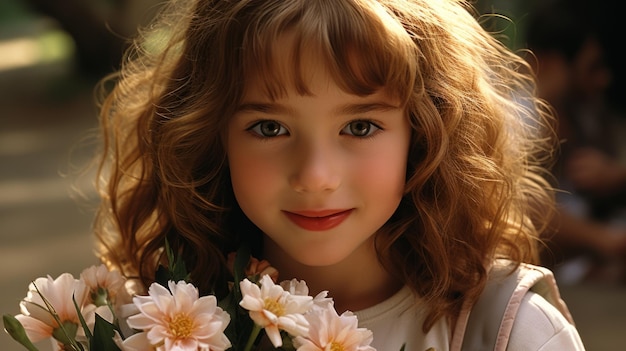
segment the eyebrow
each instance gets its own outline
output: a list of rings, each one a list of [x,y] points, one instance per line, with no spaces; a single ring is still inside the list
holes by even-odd
[[[291,109],[283,105],[274,103],[265,103],[251,102],[249,103],[243,103],[237,108],[237,112],[257,112],[269,114],[277,114],[287,112],[289,112]]]
[[[347,104],[341,107],[337,110],[338,114],[345,114],[350,115],[366,113],[371,112],[380,112],[394,110],[401,108],[398,106],[394,105],[384,102],[370,102],[372,103],[367,103]]]
[[[349,103],[339,107],[335,111],[336,114],[341,115],[356,115],[376,111],[380,112],[394,110],[401,107],[384,102],[369,102],[367,103]],[[281,104],[275,103],[268,103],[250,102],[241,104],[237,110],[239,112],[258,112],[268,114],[273,114],[288,113],[292,111],[291,108]]]

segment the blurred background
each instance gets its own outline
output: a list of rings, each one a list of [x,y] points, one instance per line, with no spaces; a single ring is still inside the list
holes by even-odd
[[[156,0],[1,0],[0,9],[0,314],[18,314],[19,302],[25,295],[30,281],[48,274],[55,278],[64,271],[79,276],[81,269],[97,262],[92,251],[91,221],[97,201],[92,185],[93,169],[87,167],[98,146],[93,137],[98,122],[94,91],[96,81],[117,68],[126,44],[138,25],[147,22],[158,8]],[[532,47],[536,55],[527,57],[538,73],[539,93],[552,103],[559,113],[559,131],[564,147],[554,171],[561,188],[568,191],[559,195],[561,226],[557,234],[550,234],[544,264],[554,269],[565,300],[569,306],[588,351],[622,350],[626,344],[626,216],[624,204],[626,197],[626,153],[624,67],[617,53],[626,33],[618,18],[620,13],[611,1],[566,1],[564,5],[554,0],[478,0],[476,6],[482,14],[495,13],[511,18],[485,17],[484,25],[497,34],[507,45],[525,55],[524,48]],[[23,350],[5,333],[0,333],[0,351]],[[47,351],[48,343],[38,346]]]

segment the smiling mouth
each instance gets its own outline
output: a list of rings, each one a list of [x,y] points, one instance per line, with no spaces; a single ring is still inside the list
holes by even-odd
[[[336,210],[314,211],[301,211],[295,212],[283,211],[287,217],[296,225],[303,229],[311,231],[322,231],[329,230],[341,224],[346,219],[349,217],[353,210],[352,208],[347,210]]]

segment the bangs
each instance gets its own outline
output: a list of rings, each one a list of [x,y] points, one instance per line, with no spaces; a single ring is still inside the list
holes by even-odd
[[[375,1],[300,0],[296,1],[277,1],[273,4],[264,4],[265,11],[257,11],[258,15],[247,26],[242,49],[244,76],[257,78],[271,100],[286,95],[287,88],[292,87],[301,95],[310,94],[307,84],[306,73],[307,65],[313,62],[322,63],[339,86],[346,92],[362,96],[384,89],[405,104],[412,92],[417,70],[418,51],[410,36],[395,17]],[[284,47],[286,35],[290,37],[289,47]]]

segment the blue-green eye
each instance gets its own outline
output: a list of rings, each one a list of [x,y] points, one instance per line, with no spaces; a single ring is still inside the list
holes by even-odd
[[[370,136],[377,131],[381,129],[373,123],[369,121],[365,120],[356,120],[349,123],[343,128],[341,132],[345,134],[351,135],[357,137],[365,137]]]
[[[286,134],[288,133],[287,129],[278,122],[273,120],[265,120],[257,123],[252,126],[248,130],[262,137],[274,137]]]

